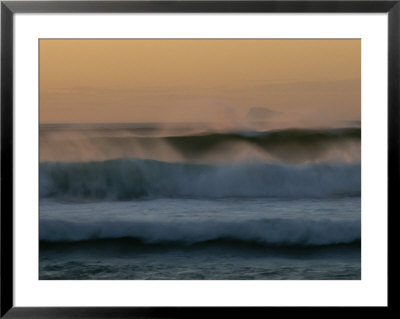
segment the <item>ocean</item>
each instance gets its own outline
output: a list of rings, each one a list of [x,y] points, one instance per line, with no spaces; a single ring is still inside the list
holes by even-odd
[[[39,233],[39,279],[44,280],[88,280],[92,279],[139,280],[342,280],[361,279],[361,133],[360,127],[265,130],[220,130],[202,125],[148,123],[142,124],[40,125],[40,142],[39,187],[40,192]]]

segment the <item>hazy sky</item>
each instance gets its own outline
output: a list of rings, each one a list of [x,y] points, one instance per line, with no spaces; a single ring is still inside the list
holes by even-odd
[[[40,123],[99,122],[224,122],[239,123],[246,120],[250,109],[256,107],[271,110],[281,120],[292,122],[301,121],[360,120],[361,104],[361,40],[196,40],[40,40]]]

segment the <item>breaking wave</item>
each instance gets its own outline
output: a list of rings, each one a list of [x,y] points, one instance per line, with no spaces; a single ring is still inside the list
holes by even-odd
[[[56,220],[40,220],[40,242],[69,242],[92,241],[108,239],[134,239],[147,244],[171,244],[186,245],[204,243],[212,241],[229,241],[239,243],[249,243],[278,246],[315,246],[345,244],[358,243],[361,239],[361,224],[359,220],[342,221],[322,220],[266,219],[259,220],[237,221],[121,221],[100,221],[76,222]]]
[[[321,164],[299,165],[269,164],[257,162],[245,163],[219,164],[212,165],[208,164],[173,163],[150,160],[128,159],[119,159],[100,162],[80,162],[76,163],[62,162],[48,162],[40,163],[40,197],[48,197],[70,199],[129,200],[146,197],[168,197],[177,198],[181,197],[204,198],[245,197],[308,197],[359,196],[361,191],[361,164]]]

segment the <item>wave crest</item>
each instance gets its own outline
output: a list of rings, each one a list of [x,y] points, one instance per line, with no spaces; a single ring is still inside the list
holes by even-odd
[[[137,158],[170,161],[209,163],[243,160],[255,158],[270,162],[281,162],[295,164],[302,164],[310,162],[360,162],[361,128],[342,128],[340,129],[288,129],[262,132],[256,131],[228,132],[208,132],[186,135],[157,136],[138,135],[131,131],[112,129],[102,131],[84,130],[49,130],[41,131],[40,144],[40,155],[41,161],[55,161],[66,160],[71,161],[106,160],[132,157]]]

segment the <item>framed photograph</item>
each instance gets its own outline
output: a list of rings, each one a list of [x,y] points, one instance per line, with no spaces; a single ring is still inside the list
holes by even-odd
[[[296,311],[372,307],[387,311],[392,303],[389,293],[389,217],[397,208],[396,191],[399,185],[399,93],[400,1],[1,1],[1,317],[78,317],[83,318],[182,317],[266,313],[291,309]]]

